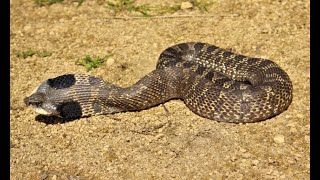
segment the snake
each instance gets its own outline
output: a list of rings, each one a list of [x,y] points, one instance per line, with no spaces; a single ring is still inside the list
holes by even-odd
[[[174,45],[165,49],[160,55],[155,69],[130,86],[122,87],[105,81],[100,77],[84,74],[66,74],[45,80],[28,96],[24,98],[24,102],[27,106],[31,106],[37,113],[69,119],[77,119],[97,115],[104,115],[130,111],[139,111],[162,104],[172,99],[181,99],[192,112],[202,117],[220,122],[239,123],[246,123],[257,122],[269,119],[287,110],[292,101],[293,86],[288,74],[274,62],[267,59],[250,57],[235,53],[230,50],[223,49],[211,44],[199,42],[186,42]]]

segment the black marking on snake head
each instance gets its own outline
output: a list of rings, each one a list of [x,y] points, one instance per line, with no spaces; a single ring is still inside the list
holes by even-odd
[[[76,80],[74,74],[67,74],[65,75],[59,76],[55,78],[50,79],[49,78],[47,82],[50,87],[57,89],[62,89],[70,87],[75,84]]]
[[[60,113],[59,115],[64,118],[68,119],[79,118],[82,116],[82,110],[81,106],[78,102],[72,101],[70,102],[66,102],[61,104],[57,107],[57,111]]]
[[[93,106],[92,104],[94,111],[94,113],[101,113],[102,109],[101,104],[99,101],[95,100],[94,102],[93,100]]]

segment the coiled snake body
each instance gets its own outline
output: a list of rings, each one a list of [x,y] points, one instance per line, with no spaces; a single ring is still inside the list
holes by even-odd
[[[155,70],[150,73],[131,86],[124,88],[105,82],[100,78],[88,75],[76,74],[68,74],[44,81],[41,85],[37,87],[32,95],[24,99],[25,103],[35,108],[38,113],[59,116],[65,118],[77,118],[94,115],[105,114],[136,110],[142,110],[176,98],[182,99],[190,110],[199,115],[206,118],[219,121],[238,123],[253,122],[264,120],[274,116],[286,110],[292,101],[292,84],[286,72],[282,70],[279,66],[270,60],[258,58],[251,58],[228,51],[206,43],[181,43],[168,48],[161,53]]]

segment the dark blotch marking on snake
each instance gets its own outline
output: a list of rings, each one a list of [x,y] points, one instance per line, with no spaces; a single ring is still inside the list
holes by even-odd
[[[228,57],[232,55],[233,55],[233,53],[229,51],[227,51],[223,53],[224,58],[225,57]]]
[[[95,86],[99,85],[100,83],[101,85],[102,80],[99,78],[92,76],[90,78],[89,76],[89,81],[90,85]]]
[[[52,87],[53,88],[57,89],[61,89],[68,88],[74,85],[76,81],[74,74],[66,74],[66,75],[55,77],[57,78],[48,79],[48,85]]]
[[[214,72],[210,71],[205,75],[205,78],[211,81],[214,76]]]
[[[196,43],[194,46],[195,50],[198,52],[200,52],[204,46],[206,44],[202,43]]]
[[[188,62],[184,62],[186,63],[183,63],[183,68],[191,68],[189,67],[193,66],[193,64]]]
[[[80,118],[82,115],[82,110],[81,106],[78,102],[72,101],[71,102],[67,102],[60,104],[57,108],[57,110],[60,114],[60,116],[67,119],[72,118]]]
[[[166,55],[170,57],[176,56],[177,52],[178,54],[177,50],[173,49],[174,48],[169,48],[167,52],[164,54],[161,55],[165,56]]]
[[[184,43],[177,45],[181,51],[185,51],[189,50],[189,48],[188,44]]]
[[[203,73],[206,69],[206,68],[200,65],[199,65],[196,71],[197,74],[202,75]]]
[[[209,54],[216,50],[218,47],[214,46],[209,46],[207,49],[207,53]]]
[[[94,102],[93,100],[93,105],[94,113],[101,113],[102,109],[101,104],[99,101],[95,100]]]

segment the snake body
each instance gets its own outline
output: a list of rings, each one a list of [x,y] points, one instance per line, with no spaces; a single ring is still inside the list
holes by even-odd
[[[123,88],[104,81],[101,78],[82,74],[67,74],[46,80],[36,88],[32,95],[24,99],[25,103],[35,108],[38,113],[59,116],[66,118],[78,118],[88,116],[146,109],[172,99],[182,99],[190,110],[202,117],[218,121],[238,123],[255,122],[267,119],[279,114],[287,109],[292,100],[292,84],[288,75],[275,63],[267,59],[247,57],[206,43],[195,43],[191,42],[178,44],[168,48],[161,53],[155,69],[130,87]]]

